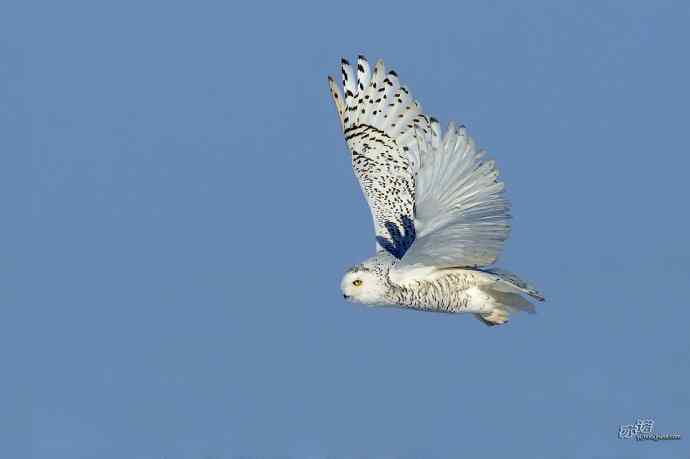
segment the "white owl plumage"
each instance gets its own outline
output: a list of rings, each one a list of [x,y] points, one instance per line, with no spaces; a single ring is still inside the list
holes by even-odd
[[[543,301],[543,297],[531,286],[509,272],[486,268],[495,262],[510,231],[509,203],[505,197],[494,161],[485,159],[485,152],[478,149],[464,126],[457,127],[451,122],[444,135],[437,120],[424,114],[420,105],[400,82],[395,71],[387,71],[380,59],[372,70],[366,58],[358,56],[355,73],[345,58],[341,63],[343,94],[333,78],[329,76],[329,85],[352,161],[353,169],[371,210],[376,236],[376,255],[347,272],[340,286],[346,299],[369,304],[443,312],[470,312],[489,326],[507,323],[508,313],[522,310],[533,312],[535,307],[520,294]]]

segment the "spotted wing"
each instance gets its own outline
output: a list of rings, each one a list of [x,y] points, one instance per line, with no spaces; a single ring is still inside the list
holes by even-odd
[[[415,187],[414,172],[416,167],[409,152],[419,141],[415,138],[430,133],[429,119],[422,113],[420,104],[415,101],[407,88],[400,85],[397,75],[393,70],[386,72],[383,61],[379,60],[372,70],[366,58],[359,56],[357,60],[356,77],[350,64],[343,58],[341,65],[344,98],[334,79],[329,76],[329,85],[352,161],[353,169],[370,208],[374,224],[378,251],[382,248],[398,258],[402,257],[414,240],[415,234],[413,220],[415,200]]]

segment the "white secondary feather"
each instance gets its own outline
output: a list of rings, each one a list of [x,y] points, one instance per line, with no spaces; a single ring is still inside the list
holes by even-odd
[[[410,150],[413,155],[419,155],[417,161],[419,165],[416,177],[416,203],[415,224],[417,238],[403,258],[393,269],[399,271],[425,266],[444,267],[473,267],[490,265],[495,261],[510,231],[509,203],[503,194],[504,184],[497,180],[498,172],[493,161],[484,159],[485,152],[477,149],[474,141],[467,133],[464,127],[456,127],[451,123],[443,138],[437,122],[433,120],[431,124],[432,136],[421,136],[418,147]]]

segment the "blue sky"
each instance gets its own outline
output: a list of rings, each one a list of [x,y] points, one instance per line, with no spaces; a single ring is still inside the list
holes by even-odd
[[[255,1],[239,5],[228,2],[43,2],[0,6],[0,188],[4,219],[0,294],[6,315],[0,327],[6,376],[0,384],[6,397],[0,422],[6,457],[67,458],[398,457],[687,458],[690,408],[689,280],[688,151],[690,7],[684,2],[457,2],[425,6],[398,2],[277,5]],[[497,161],[514,207],[513,233],[499,264],[535,283],[548,297],[536,316],[516,316],[507,327],[488,328],[468,317],[373,309],[344,303],[338,287],[343,270],[371,255],[374,242],[369,213],[355,181],[325,81],[343,56],[360,54],[385,59],[434,117],[463,123]],[[658,433],[681,433],[681,442],[639,442],[617,439],[618,426],[640,417],[655,418]]]

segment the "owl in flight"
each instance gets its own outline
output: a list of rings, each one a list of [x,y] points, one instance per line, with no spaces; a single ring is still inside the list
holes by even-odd
[[[355,70],[344,58],[341,63],[343,94],[332,76],[328,78],[331,93],[350,154],[354,171],[371,211],[376,237],[376,255],[347,271],[340,284],[345,300],[368,304],[449,313],[471,313],[486,325],[506,324],[509,313],[520,311],[534,312],[534,306],[522,294],[540,301],[545,300],[535,288],[507,271],[488,267],[494,263],[510,231],[509,203],[503,193],[504,184],[497,180],[498,173],[494,161],[485,159],[485,152],[478,149],[464,127],[450,124],[444,135],[437,120],[424,114],[418,103],[392,70],[387,72],[381,59],[372,69],[365,57],[359,55]]]

